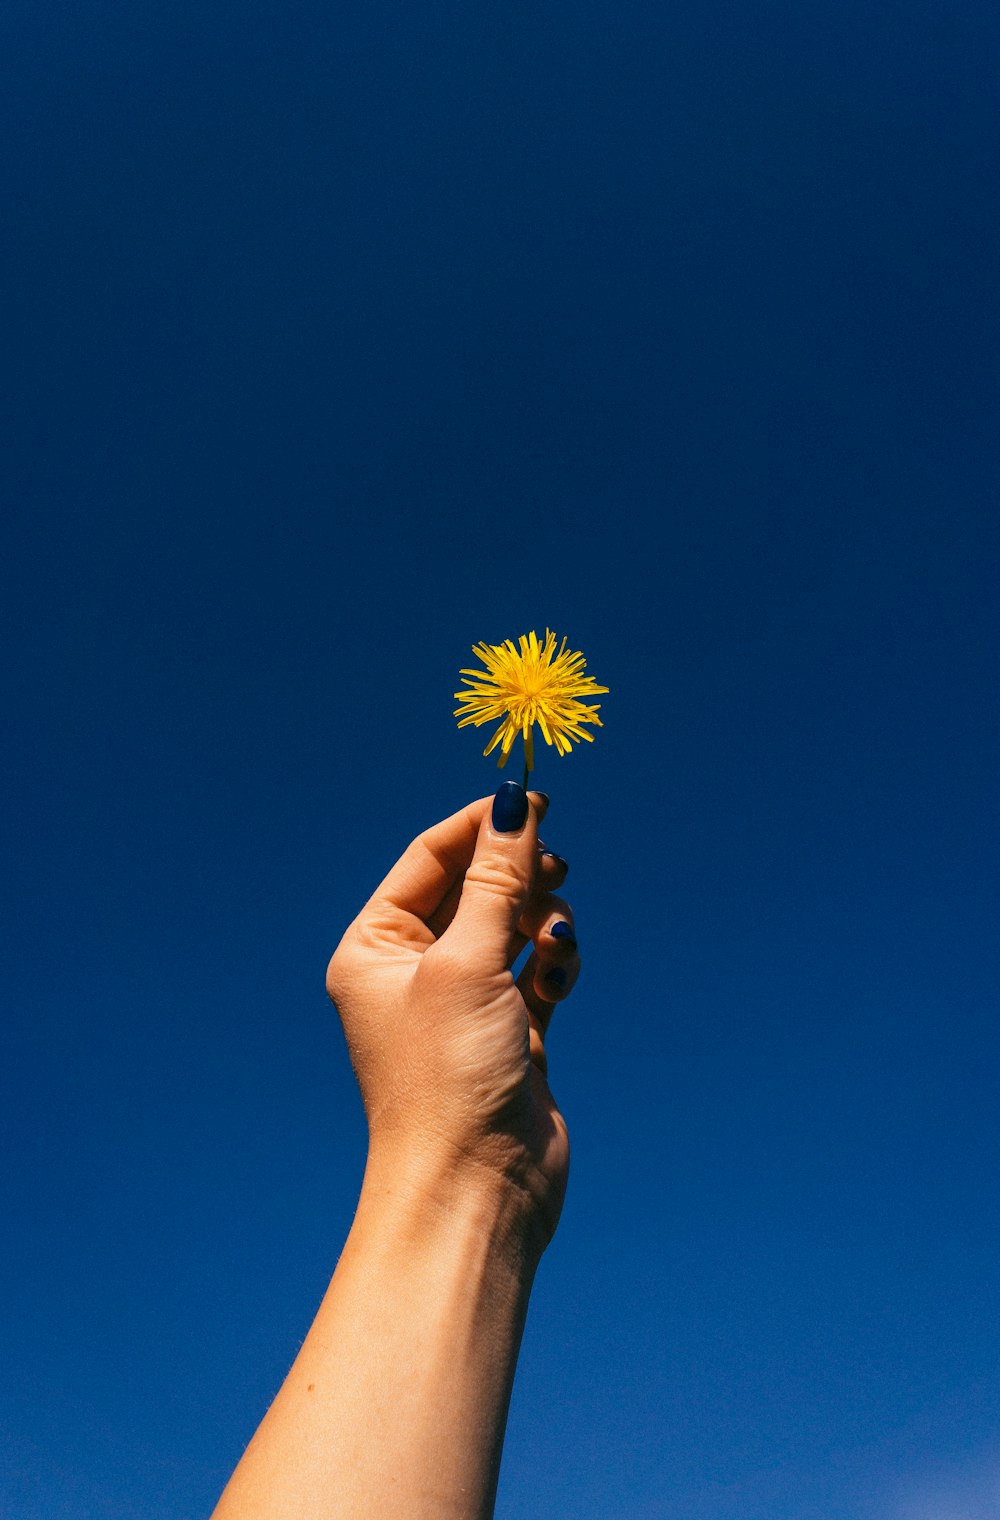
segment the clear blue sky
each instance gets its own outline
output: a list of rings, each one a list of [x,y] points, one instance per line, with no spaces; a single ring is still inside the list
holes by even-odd
[[[586,972],[551,1032],[551,1077],[575,1142],[568,1206],[538,1280],[511,1411],[499,1520],[977,1520],[1000,1513],[1000,943],[998,822],[1000,16],[985,0],[802,6],[800,0],[365,4],[9,0],[0,23],[4,179],[0,617],[3,645],[3,1304],[0,1514],[13,1520],[203,1520],[298,1348],[349,1226],[365,1153],[362,1113],[322,979],[339,932],[413,833],[496,784],[478,734],[454,729],[452,696],[471,645],[550,626],[588,654],[590,672],[610,688],[598,741],[538,770],[553,800],[545,838],[568,859]]]

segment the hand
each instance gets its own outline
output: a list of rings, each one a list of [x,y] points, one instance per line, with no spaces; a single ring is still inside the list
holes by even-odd
[[[494,798],[483,798],[416,838],[345,934],[330,963],[326,987],[338,1010],[368,1119],[371,1153],[383,1176],[423,1174],[458,1176],[463,1187],[485,1187],[513,1200],[543,1248],[555,1230],[565,1190],[569,1157],[567,1130],[547,1085],[544,1038],[555,1003],[568,995],[580,971],[571,910],[553,891],[565,876],[565,863],[539,849],[536,830],[548,799],[507,782]],[[530,940],[534,950],[515,982],[511,967]]]

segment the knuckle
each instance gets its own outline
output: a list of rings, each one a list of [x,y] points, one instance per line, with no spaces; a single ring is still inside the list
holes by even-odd
[[[528,888],[528,882],[524,871],[515,860],[505,856],[484,855],[474,859],[466,874],[466,884],[481,893],[500,897],[508,901],[522,898]]]
[[[366,952],[383,950],[398,937],[401,914],[391,903],[375,898],[369,904],[353,925],[350,936],[351,951],[356,958]]]
[[[548,1068],[548,1063],[542,1035],[536,1024],[532,1023],[529,1035],[529,1053],[531,1062],[540,1072],[543,1077],[547,1076]]]
[[[328,997],[336,1005],[343,996],[352,978],[354,970],[355,955],[350,933],[348,932],[335,950],[328,964],[326,976],[326,989]]]

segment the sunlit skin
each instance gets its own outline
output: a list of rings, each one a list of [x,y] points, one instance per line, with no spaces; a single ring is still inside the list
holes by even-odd
[[[548,799],[506,784],[518,822],[494,828],[493,798],[482,798],[414,840],[346,932],[329,965],[328,989],[339,1013],[369,1125],[369,1154],[357,1213],[331,1284],[292,1368],[219,1501],[214,1520],[488,1520],[493,1508],[511,1385],[534,1273],[559,1219],[570,1164],[566,1127],[548,1086],[544,1040],[554,1006],[572,991],[580,966],[571,909],[558,893],[566,863],[539,848],[537,828]],[[511,967],[528,945],[532,951],[516,980]]]

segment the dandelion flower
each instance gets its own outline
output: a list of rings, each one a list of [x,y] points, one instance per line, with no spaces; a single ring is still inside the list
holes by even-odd
[[[518,648],[510,638],[500,645],[477,644],[472,650],[486,668],[460,671],[469,688],[454,694],[462,704],[455,712],[460,727],[502,720],[483,754],[488,755],[500,745],[499,767],[505,765],[519,733],[523,736],[525,752],[525,779],[533,766],[533,726],[537,722],[546,743],[562,754],[569,754],[573,740],[593,740],[582,724],[601,725],[597,708],[581,700],[609,691],[586,675],[584,654],[567,651],[565,638],[556,651],[556,635],[547,630],[544,641],[540,641],[535,632],[520,637]]]

